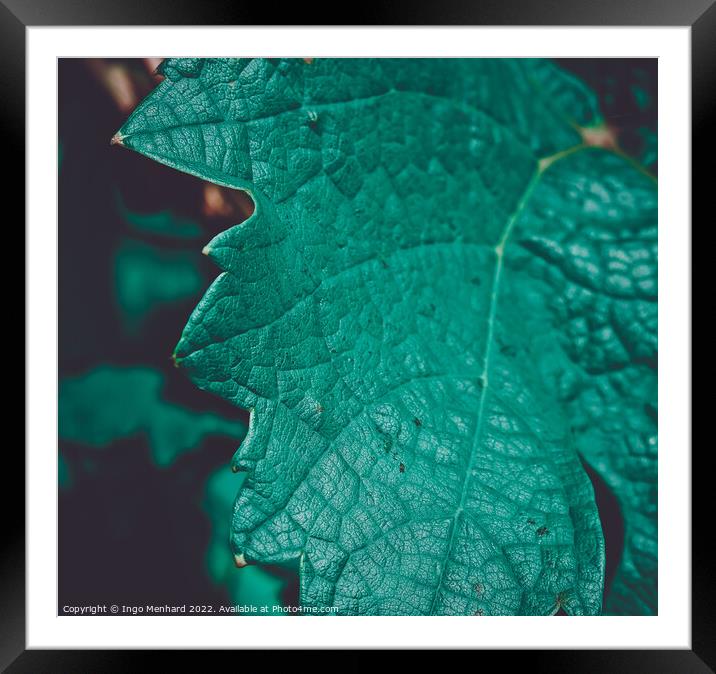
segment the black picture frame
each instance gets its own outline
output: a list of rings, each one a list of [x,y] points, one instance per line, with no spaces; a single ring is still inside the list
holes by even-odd
[[[362,3],[351,8],[352,25],[430,25],[691,26],[692,134],[697,139],[692,154],[693,213],[704,212],[712,174],[705,160],[713,148],[713,109],[716,104],[716,0],[485,0],[469,3],[465,0],[443,0],[439,3],[396,2],[380,7]],[[91,3],[74,0],[3,0],[0,4],[0,87],[3,99],[0,109],[7,171],[5,179],[6,194],[21,194],[25,180],[25,30],[27,26],[114,25],[264,25],[268,13],[258,4],[221,1],[173,2],[169,0],[146,2],[95,0]],[[705,446],[692,454],[692,650],[550,651],[512,651],[495,654],[500,667],[528,666],[532,671],[647,672],[707,672],[716,670],[716,604],[708,535],[699,536],[698,531],[712,531],[708,496]],[[17,491],[2,490],[8,503],[3,511],[0,629],[0,668],[11,673],[132,671],[171,666],[167,661],[180,656],[183,666],[206,662],[207,653],[184,652],[25,650],[25,522],[17,505],[24,498],[24,482]],[[8,443],[3,460],[7,485],[25,473],[23,456]],[[307,25],[306,5],[296,3],[281,10],[282,20],[299,19],[296,25]],[[17,200],[20,212],[6,224],[12,228],[24,216],[21,198]],[[333,25],[333,17],[324,12],[320,20],[309,25]],[[349,660],[352,668],[358,669],[365,653]],[[701,160],[701,171],[694,170]]]

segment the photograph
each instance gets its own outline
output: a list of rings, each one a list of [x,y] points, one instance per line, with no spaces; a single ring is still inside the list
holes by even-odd
[[[659,616],[659,300],[659,58],[311,57],[57,57],[57,618],[325,616],[562,616]]]

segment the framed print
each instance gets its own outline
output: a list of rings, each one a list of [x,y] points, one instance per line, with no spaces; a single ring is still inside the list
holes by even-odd
[[[542,9],[524,2],[453,13],[449,24],[426,8],[414,7],[409,21],[389,14],[362,26],[265,26],[248,14],[161,3],[143,11],[102,3],[92,15],[75,4],[4,5],[8,137],[20,156],[23,111],[26,119],[26,523],[6,540],[7,671],[104,670],[133,666],[130,649],[478,649],[503,651],[527,665],[590,670],[710,671],[716,661],[708,628],[713,585],[699,530],[708,526],[691,450],[691,155],[708,152],[716,12],[708,1],[659,8],[643,3]]]

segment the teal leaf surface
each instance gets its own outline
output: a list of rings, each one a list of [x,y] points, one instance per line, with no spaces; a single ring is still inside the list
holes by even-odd
[[[333,608],[340,614],[553,614],[598,614],[603,607],[604,543],[592,487],[577,454],[578,449],[617,493],[628,525],[624,557],[615,586],[645,583],[641,553],[653,543],[656,530],[641,525],[654,508],[655,449],[656,257],[656,183],[624,157],[584,145],[584,128],[602,123],[593,94],[550,62],[535,60],[170,59],[161,66],[165,79],[120,129],[114,141],[182,171],[250,193],[256,208],[250,219],[216,236],[204,250],[223,271],[192,314],[174,355],[198,385],[252,411],[249,430],[232,463],[247,474],[235,503],[230,537],[237,564],[300,560],[302,605]],[[631,474],[631,458],[643,460],[644,475]]]
[[[204,507],[211,521],[212,535],[207,555],[207,562],[209,573],[213,581],[226,587],[231,601],[248,615],[285,615],[275,610],[283,605],[282,592],[286,589],[288,573],[280,576],[258,565],[249,567],[238,573],[227,543],[227,523],[230,519],[236,494],[244,476],[235,474],[225,466],[211,475],[207,483]]]

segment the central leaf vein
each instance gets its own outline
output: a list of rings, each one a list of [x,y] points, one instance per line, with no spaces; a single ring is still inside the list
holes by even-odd
[[[480,378],[482,383],[480,400],[470,455],[461,488],[460,499],[451,520],[449,537],[445,555],[442,564],[439,580],[436,586],[430,609],[430,615],[434,613],[443,584],[454,541],[458,519],[463,512],[473,469],[481,438],[484,415],[485,401],[489,385],[489,369],[494,330],[498,294],[504,263],[504,251],[515,224],[519,218],[540,178],[541,172],[538,167],[529,182],[515,210],[507,222],[502,235],[494,249],[496,258],[493,276],[489,313],[487,318],[486,337],[483,360],[483,366]]]

